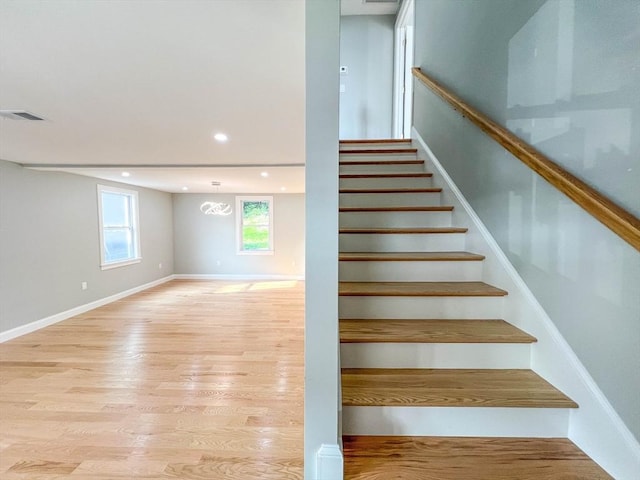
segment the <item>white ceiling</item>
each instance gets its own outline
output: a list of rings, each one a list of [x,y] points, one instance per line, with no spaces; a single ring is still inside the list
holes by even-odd
[[[304,191],[303,167],[271,167],[268,180],[256,175],[271,165],[300,165],[304,163],[304,8],[303,0],[143,0],[111,1],[97,0],[1,0],[0,5],[0,109],[23,109],[47,119],[43,122],[0,119],[0,158],[17,163],[64,167],[67,171],[114,179],[168,191],[177,191],[186,184],[193,191],[211,192],[211,180],[222,181],[221,191],[277,193],[283,185],[290,192]],[[130,164],[159,167],[189,164],[194,168],[135,168],[128,180],[120,176],[123,167]],[[211,138],[216,131],[228,134],[229,142],[220,145]],[[195,168],[223,164],[226,168]],[[86,168],[109,164],[115,168]],[[254,164],[255,168],[228,168]]]

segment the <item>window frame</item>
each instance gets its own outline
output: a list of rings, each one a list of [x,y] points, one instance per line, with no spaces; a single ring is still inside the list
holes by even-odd
[[[236,196],[236,251],[237,255],[274,255],[274,235],[273,212],[273,196],[263,196]],[[243,250],[243,216],[244,210],[242,205],[246,202],[268,202],[269,218],[269,250]]]
[[[99,235],[100,245],[100,266],[101,270],[106,270],[125,266],[140,263],[142,259],[140,244],[139,213],[139,200],[138,191],[97,184],[98,208]],[[104,230],[109,227],[104,227],[103,214],[103,193],[108,193],[129,196],[129,209],[130,225],[122,226],[117,228],[129,228],[131,232],[134,255],[133,257],[121,260],[111,261],[106,261],[105,240]]]

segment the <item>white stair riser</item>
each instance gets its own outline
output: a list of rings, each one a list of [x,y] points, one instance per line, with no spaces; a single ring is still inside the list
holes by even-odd
[[[368,177],[366,178],[340,178],[339,182],[340,188],[430,188],[432,185],[432,177],[392,177],[374,178]]]
[[[343,407],[343,435],[388,435],[411,436],[470,436],[493,437],[567,437],[570,409],[524,408],[456,407]]]
[[[456,344],[434,343],[350,343],[341,345],[341,367],[346,368],[436,368],[440,369],[459,368],[502,369],[507,368],[526,369],[530,368],[530,344]]]
[[[339,217],[339,221],[340,227],[366,228],[405,227],[451,227],[452,211],[410,212],[340,212]]]
[[[357,234],[341,233],[339,237],[339,248],[341,252],[408,252],[449,251],[459,251],[465,249],[465,233],[427,234]]]
[[[425,169],[424,164],[403,164],[399,163],[390,165],[388,164],[373,165],[364,163],[361,165],[340,165],[339,169],[340,173],[390,173],[394,172],[417,173],[424,173]]]
[[[469,319],[491,319],[502,318],[503,306],[504,301],[503,297],[394,297],[368,296],[339,296],[339,310],[340,318],[349,319],[358,319],[362,318],[373,319]]]
[[[355,206],[359,207],[372,206],[435,206],[440,205],[441,199],[441,192],[434,192],[432,193],[392,193],[388,194],[372,193],[344,194],[340,194],[339,202],[340,206]]]
[[[340,212],[339,217],[339,223],[341,227],[366,228],[375,228],[396,227],[400,228],[421,227],[450,227],[452,220],[452,211],[384,211],[362,212]]]
[[[351,150],[374,149],[379,149],[377,150],[386,149],[395,149],[414,148],[410,142],[398,142],[386,143],[366,142],[368,143],[348,144],[340,145],[340,150]]]
[[[379,160],[413,160],[417,159],[417,153],[345,153],[340,153],[339,158],[340,161],[356,161]]]
[[[482,274],[482,261],[341,261],[339,265],[339,277],[341,281],[453,281],[480,281]]]

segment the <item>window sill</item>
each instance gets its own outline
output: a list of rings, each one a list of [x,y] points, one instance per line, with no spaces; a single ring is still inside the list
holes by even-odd
[[[108,270],[112,269],[126,266],[134,264],[140,263],[142,259],[141,258],[130,259],[122,261],[103,264],[101,264],[101,270]]]
[[[239,251],[238,250],[237,255],[250,255],[248,256],[255,255],[261,256],[270,255],[274,255],[274,251],[272,250],[268,250],[270,251],[263,250],[265,251]]]

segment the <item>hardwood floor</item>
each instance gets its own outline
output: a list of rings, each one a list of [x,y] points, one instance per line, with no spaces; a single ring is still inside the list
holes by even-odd
[[[565,439],[505,438],[441,437],[383,437],[347,436],[343,438],[345,455],[345,480],[564,480],[604,480],[612,478],[571,442]]]
[[[0,479],[26,479],[250,479],[303,479],[303,384],[304,288],[302,282],[229,282],[173,281],[0,345]]]

